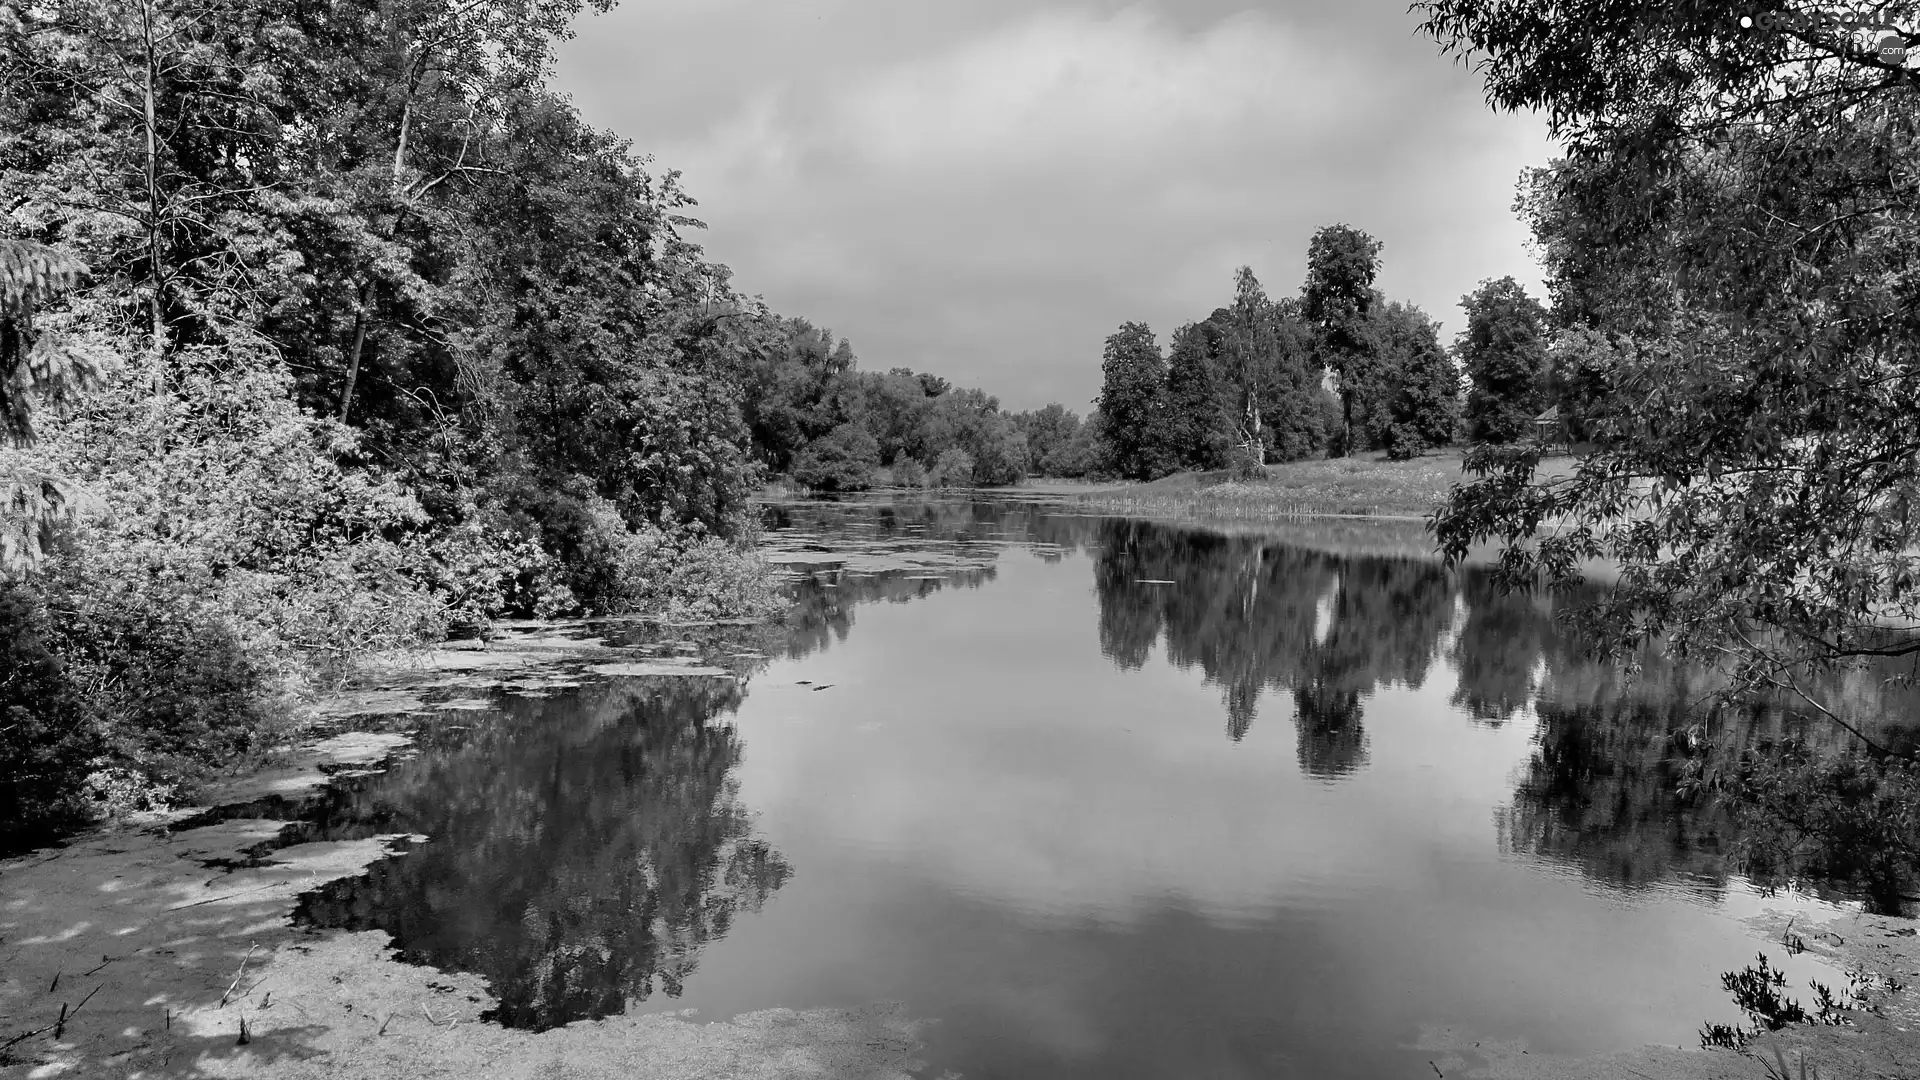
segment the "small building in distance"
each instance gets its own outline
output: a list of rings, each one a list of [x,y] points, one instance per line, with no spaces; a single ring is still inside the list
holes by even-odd
[[[1552,452],[1556,448],[1565,453],[1571,453],[1570,435],[1556,404],[1533,419],[1535,441],[1539,443],[1545,452]]]

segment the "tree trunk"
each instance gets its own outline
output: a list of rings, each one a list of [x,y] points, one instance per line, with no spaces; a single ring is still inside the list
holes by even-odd
[[[411,91],[403,103],[403,110],[393,162],[391,184],[395,191],[399,191],[403,175],[404,163],[410,129],[411,113]]]
[[[368,317],[367,307],[370,300],[372,283],[370,279],[361,286],[359,300],[347,374],[340,405],[339,419],[342,424],[346,422],[356,383],[366,336]]]
[[[1352,410],[1352,391],[1343,388],[1341,394],[1343,409],[1344,435],[1343,456],[1350,457],[1354,454],[1353,437]]]

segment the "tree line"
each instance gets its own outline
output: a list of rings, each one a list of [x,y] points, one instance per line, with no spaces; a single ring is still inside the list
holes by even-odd
[[[796,323],[742,292],[694,240],[702,224],[678,176],[589,124],[548,83],[554,44],[609,0],[73,0],[0,9],[0,716],[0,847],[64,821],[181,798],[216,763],[242,762],[281,739],[301,697],[374,651],[484,631],[496,617],[672,610],[694,617],[761,615],[781,606],[750,544],[757,523],[750,501],[765,477],[758,377],[795,349]]]
[[[1249,266],[1236,271],[1232,302],[1174,331],[1164,352],[1148,324],[1128,321],[1106,340],[1096,421],[1096,468],[1114,476],[1146,481],[1177,472],[1231,469],[1248,476],[1267,463],[1381,450],[1397,461],[1456,443],[1502,445],[1534,440],[1537,416],[1550,407],[1573,419],[1588,405],[1579,395],[1580,360],[1594,345],[1576,331],[1557,337],[1547,308],[1510,277],[1486,281],[1461,300],[1466,326],[1449,348],[1441,343],[1440,324],[1415,304],[1387,299],[1375,286],[1383,243],[1346,223],[1317,229],[1308,246],[1308,275],[1297,296],[1270,298]],[[1552,432],[1570,441],[1578,430],[1578,419]]]
[[[1003,410],[997,398],[975,388],[957,388],[943,378],[897,366],[884,373],[858,370],[850,342],[802,319],[783,320],[781,344],[755,358],[745,387],[744,408],[755,455],[770,475],[785,477],[807,488],[826,491],[859,491],[883,482],[906,487],[1014,485],[1035,472],[1053,476],[1080,476],[1091,470],[1092,440],[1080,417],[1057,404],[1020,414]]]

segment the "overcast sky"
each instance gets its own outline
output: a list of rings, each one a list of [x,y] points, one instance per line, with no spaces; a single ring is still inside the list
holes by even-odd
[[[1539,271],[1510,208],[1519,170],[1550,158],[1542,120],[1491,112],[1474,75],[1419,34],[1403,0],[1064,2],[1037,0],[623,0],[611,14],[586,17],[559,55],[558,80],[590,122],[625,136],[663,168],[679,169],[699,205],[709,255],[733,268],[738,288],[850,339],[863,368],[912,367],[985,389],[1016,410],[1058,400],[1082,414],[1098,390],[1101,344],[1124,320],[1146,320],[1161,338],[1228,301],[1234,268],[1250,264],[1273,296],[1298,292],[1307,242],[1318,225],[1345,221],[1385,241],[1379,287],[1440,319],[1448,341],[1460,325],[1459,298],[1483,279],[1511,274],[1539,296]]]

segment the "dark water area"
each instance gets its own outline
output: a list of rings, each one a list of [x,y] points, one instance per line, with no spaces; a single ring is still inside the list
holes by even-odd
[[[800,605],[785,626],[613,631],[734,670],[735,675],[597,679],[543,696],[505,694],[430,722],[413,753],[382,774],[342,780],[309,819],[316,839],[407,831],[428,839],[304,898],[295,918],[310,926],[389,930],[403,960],[485,974],[501,1002],[495,1021],[535,1030],[625,1011],[696,1009],[709,1020],[767,1007],[845,1007],[892,999],[929,1018],[930,1076],[1423,1077],[1441,1037],[1525,1042],[1538,1054],[1694,1044],[1701,1023],[1740,1020],[1718,979],[1764,950],[1798,987],[1845,978],[1766,939],[1745,922],[1767,909],[1826,910],[1846,897],[1764,892],[1727,869],[1732,827],[1719,807],[1674,796],[1673,773],[1695,747],[1835,733],[1781,708],[1700,715],[1712,678],[1650,658],[1637,681],[1585,658],[1538,601],[1499,596],[1482,576],[1421,559],[1343,555],[1335,547],[1067,514],[1007,502],[864,502],[770,507],[767,546],[787,570]]]

